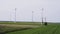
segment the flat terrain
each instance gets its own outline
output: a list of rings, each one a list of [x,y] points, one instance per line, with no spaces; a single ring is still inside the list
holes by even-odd
[[[48,23],[48,25],[47,26],[43,25],[42,25],[39,23],[30,23],[32,22],[28,23],[29,22],[25,23],[0,23],[0,32],[2,32],[2,34],[60,34],[60,23]]]
[[[11,27],[19,28],[17,27],[22,28],[28,28],[26,27],[31,28],[40,27],[36,25],[22,25],[10,24],[0,24],[0,26]]]
[[[7,33],[8,34],[60,34],[60,24],[50,24],[46,26],[44,26],[44,25],[38,28],[30,29],[26,30],[18,31]]]
[[[39,27],[40,24],[39,23],[37,24],[36,22],[34,25],[33,23],[26,23],[27,22],[23,23],[23,22],[20,22],[20,23],[17,22],[17,23],[12,22],[10,23],[10,22],[0,23],[0,34],[5,34],[10,32],[21,31],[21,30],[27,30],[28,29],[36,28]],[[39,24],[39,25],[38,24]]]

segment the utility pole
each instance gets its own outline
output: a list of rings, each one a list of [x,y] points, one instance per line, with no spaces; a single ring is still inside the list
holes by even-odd
[[[42,23],[40,24],[43,24],[43,13],[44,9],[42,8],[41,16],[42,20]]]
[[[11,21],[11,10],[10,13],[10,19],[9,24]]]
[[[16,24],[16,12],[17,8],[15,8],[15,21],[14,21]]]
[[[45,18],[45,24],[44,22],[45,26],[47,26],[46,17]]]
[[[46,27],[48,24],[46,20],[46,10],[45,12],[45,22],[44,23]]]
[[[46,16],[45,18],[45,23],[46,21]]]
[[[32,23],[33,21],[33,15],[34,11],[32,11]]]
[[[11,23],[11,11],[9,11],[9,23]]]

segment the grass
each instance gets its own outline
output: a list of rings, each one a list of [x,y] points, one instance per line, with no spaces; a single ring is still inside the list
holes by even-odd
[[[4,34],[60,34],[60,24],[59,23],[50,23],[46,27],[45,25],[40,25],[40,23],[36,23],[35,21],[33,24],[32,22],[20,22],[21,23],[17,22],[17,23],[13,23],[12,21],[11,23],[7,23],[7,22],[4,23],[4,22],[3,23],[0,23],[0,24],[5,24],[9,26],[3,26],[1,27],[1,25],[0,25],[0,31],[3,31],[4,32]],[[36,28],[29,27],[33,25],[33,27],[35,26],[40,26]],[[22,25],[21,27],[20,25]],[[25,25],[27,25],[26,27]],[[10,25],[11,25],[11,26]],[[14,25],[14,26],[13,26]],[[23,25],[24,25],[24,26]],[[17,27],[16,27],[17,26]],[[19,26],[19,27],[18,26]],[[24,28],[25,27],[25,28]],[[6,32],[6,33],[5,33]]]
[[[40,25],[40,22],[15,22],[17,23],[11,22],[0,22],[0,24],[12,24],[23,25]]]
[[[0,22],[0,34],[5,33],[3,34],[10,32],[19,31],[29,29],[39,27],[37,26],[41,24],[34,23],[33,25],[33,23],[29,23],[23,22],[25,23],[21,22],[19,23],[18,21],[17,23],[11,22],[12,23],[8,22]]]
[[[18,31],[7,33],[8,34],[60,34],[60,24],[49,24],[48,26],[44,26],[44,25],[38,28],[30,29],[26,30]]]

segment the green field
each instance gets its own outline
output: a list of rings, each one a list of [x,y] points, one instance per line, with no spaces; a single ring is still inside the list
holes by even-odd
[[[28,27],[26,26],[22,26],[16,27],[15,26],[13,27],[4,26],[6,27],[0,27],[2,29],[0,31],[3,31],[4,33],[5,34],[60,34],[60,24],[58,23],[48,23],[48,25],[47,26],[43,25],[42,25],[39,23],[24,23],[20,22],[22,23],[0,23],[1,24],[7,24],[12,25],[10,24],[15,25],[28,25]],[[34,28],[36,27],[35,26],[40,26],[38,27]],[[29,26],[33,26],[34,27],[31,27]],[[10,31],[8,32],[5,31]],[[25,27],[25,28],[24,29],[24,27]]]
[[[0,34],[6,34],[6,33],[18,31],[30,29],[39,27],[40,23],[37,23],[33,22],[35,23],[29,22],[16,22],[18,23],[10,22],[0,22]]]

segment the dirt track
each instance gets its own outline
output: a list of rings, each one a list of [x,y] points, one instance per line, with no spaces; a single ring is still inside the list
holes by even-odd
[[[9,24],[0,24],[0,26],[4,26],[11,27],[18,27],[27,28],[25,27],[34,28],[38,27],[40,26],[32,25],[21,25]]]

